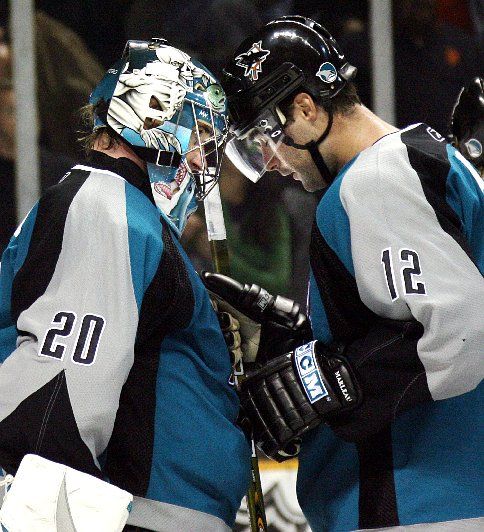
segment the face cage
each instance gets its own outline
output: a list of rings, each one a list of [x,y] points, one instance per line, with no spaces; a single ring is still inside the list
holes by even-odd
[[[238,137],[234,136],[227,143],[225,151],[227,156],[234,165],[244,175],[251,181],[257,183],[267,170],[270,163],[276,155],[280,160],[279,148],[284,142],[286,137],[283,130],[283,115],[279,116],[277,109],[273,110],[266,110],[257,117],[252,126],[246,133]],[[272,153],[270,157],[267,154]]]
[[[220,175],[220,171],[228,133],[228,127],[227,120],[224,114],[213,111],[210,107],[190,100],[185,100],[190,102],[194,121],[194,131],[196,134],[196,145],[190,149],[190,144],[187,150],[181,154],[185,168],[192,177],[195,184],[195,195],[197,200],[201,201],[206,197],[219,181]],[[201,170],[192,170],[186,157],[198,149],[202,166]],[[205,123],[211,127],[213,134],[202,142],[200,132],[198,121]],[[223,122],[223,130],[221,131],[215,126],[215,119],[214,115]],[[196,107],[200,108],[202,112],[205,116],[209,115],[209,121],[204,118],[197,117]],[[174,132],[175,137],[178,127],[178,122]],[[220,131],[219,135],[215,132]]]

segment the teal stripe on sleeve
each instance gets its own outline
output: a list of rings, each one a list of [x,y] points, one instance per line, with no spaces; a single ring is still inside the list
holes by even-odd
[[[351,241],[349,220],[340,198],[340,191],[343,178],[356,159],[356,157],[344,166],[330,187],[325,193],[317,208],[316,215],[317,226],[322,236],[328,245],[336,254],[351,275],[355,276],[351,250]],[[311,325],[315,338],[329,344],[333,340],[322,298],[312,271],[310,271],[309,302]]]
[[[162,228],[158,211],[144,194],[131,184],[125,183],[126,203],[126,213],[128,229],[129,252],[133,285],[138,311],[140,310],[143,297],[147,288],[153,279],[159,265],[163,251],[163,244],[161,236]]]
[[[330,187],[326,192],[318,205],[316,213],[316,219],[317,225],[323,237],[327,243],[336,254],[353,277],[355,276],[351,250],[350,223],[345,210],[341,202],[340,191],[342,182],[346,174],[356,160],[356,156],[343,167]]]
[[[327,344],[331,343],[333,339],[324,307],[312,270],[310,273],[309,290],[309,299],[310,317],[311,325],[314,336],[314,338]]]
[[[0,364],[12,353],[16,346],[17,333],[16,326],[12,321],[11,314],[11,304],[12,284],[16,274],[22,266],[26,258],[28,251],[37,215],[38,207],[37,203],[27,216],[22,225],[18,235],[12,237],[2,256],[0,268]]]

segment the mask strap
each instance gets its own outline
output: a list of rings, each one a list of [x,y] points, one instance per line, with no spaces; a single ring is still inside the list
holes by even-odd
[[[178,152],[174,152],[162,150],[157,150],[152,148],[148,148],[139,146],[129,145],[130,148],[142,159],[146,162],[149,163],[155,164],[159,166],[169,166],[177,168],[181,162],[181,156]]]

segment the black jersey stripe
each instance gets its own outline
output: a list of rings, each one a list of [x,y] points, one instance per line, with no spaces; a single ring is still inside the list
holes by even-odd
[[[326,314],[333,339],[348,344],[352,341],[366,337],[372,327],[376,327],[384,321],[364,304],[360,298],[356,281],[336,254],[327,243],[314,222],[311,238],[310,253],[311,267]],[[395,495],[395,483],[393,471],[391,433],[389,428],[384,439],[378,443],[379,453],[374,454],[372,446],[375,438],[371,436],[357,446],[360,465],[359,472],[359,528],[366,528],[390,526],[398,523],[397,501]],[[380,489],[385,491],[386,497],[375,505],[372,490],[375,485]]]
[[[54,273],[62,246],[65,224],[70,206],[76,195],[89,176],[90,172],[78,169],[73,169],[67,178],[49,189],[39,202],[37,214],[26,259],[13,280],[12,289],[11,311],[14,322],[18,320],[19,315],[33,304],[46,290]]]
[[[327,317],[333,339],[337,341],[347,341],[364,336],[370,327],[379,317],[363,304],[360,298],[356,281],[335,252],[330,248],[320,231],[315,221],[312,230],[310,246],[310,264]]]
[[[33,453],[63,464],[102,479],[102,474],[93,459],[91,452],[81,437],[71,404],[66,380],[65,371],[61,371],[52,379],[20,403],[13,412],[0,422],[0,462],[3,469],[9,473],[15,474],[21,460],[26,454]]]
[[[439,142],[428,132],[430,128],[423,123],[416,128],[401,133],[401,140],[405,144],[411,166],[416,171],[422,186],[427,201],[433,209],[442,229],[454,239],[469,257],[475,263],[471,249],[463,234],[461,220],[447,202],[446,195],[447,178],[451,167],[447,152],[447,144],[443,141]]]
[[[360,477],[359,496],[359,529],[365,529],[398,526],[399,522],[393,467],[393,458],[391,428],[389,426],[378,433],[368,438],[357,446],[358,452]]]
[[[107,451],[106,472],[111,481],[138,496],[145,497],[149,485],[152,462],[154,439],[154,425],[156,401],[156,382],[160,356],[160,348],[164,338],[175,330],[187,327],[192,319],[195,302],[193,291],[185,263],[173,241],[173,237],[165,220],[161,218],[163,229],[163,254],[153,280],[147,289],[142,301],[134,352],[134,362],[121,394],[119,408],[117,413],[113,432]]]

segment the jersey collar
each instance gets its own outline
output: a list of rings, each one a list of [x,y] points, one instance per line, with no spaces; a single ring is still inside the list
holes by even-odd
[[[135,163],[129,159],[124,157],[118,158],[114,158],[102,152],[94,150],[91,153],[88,160],[90,165],[96,168],[110,171],[118,175],[137,188],[155,205],[155,202],[152,193],[148,174]]]

